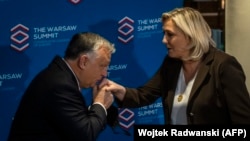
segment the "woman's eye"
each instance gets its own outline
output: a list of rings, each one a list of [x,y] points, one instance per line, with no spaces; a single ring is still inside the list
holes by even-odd
[[[170,37],[174,35],[171,33],[166,33],[168,37],[169,36]]]
[[[173,33],[167,32],[163,32],[164,35],[170,37],[174,35]]]

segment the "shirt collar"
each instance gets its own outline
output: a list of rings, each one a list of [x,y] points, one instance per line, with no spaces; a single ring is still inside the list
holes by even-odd
[[[81,92],[81,88],[79,82],[79,81],[74,72],[70,66],[64,58],[61,59],[66,63],[66,64],[73,74],[74,75],[77,82],[78,87]]]

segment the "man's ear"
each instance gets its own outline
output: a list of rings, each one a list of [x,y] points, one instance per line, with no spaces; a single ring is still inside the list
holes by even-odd
[[[80,56],[78,60],[78,65],[80,69],[84,69],[86,66],[88,60],[88,56],[85,54],[84,54]]]

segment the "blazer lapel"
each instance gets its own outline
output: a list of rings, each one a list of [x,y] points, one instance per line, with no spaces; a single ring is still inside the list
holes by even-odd
[[[168,94],[167,103],[169,103],[169,105],[168,105],[170,113],[172,112],[173,100],[175,95],[175,91],[177,86],[177,83],[179,75],[181,69],[181,65],[182,65],[181,61],[173,60],[168,63],[171,64],[166,67],[168,67],[167,72],[167,76]]]
[[[201,87],[202,83],[206,77],[209,72],[209,66],[211,65],[207,65],[213,60],[214,56],[214,51],[213,47],[210,47],[209,52],[206,54],[205,54],[199,70],[193,85],[189,98],[189,102],[192,99],[198,89]]]

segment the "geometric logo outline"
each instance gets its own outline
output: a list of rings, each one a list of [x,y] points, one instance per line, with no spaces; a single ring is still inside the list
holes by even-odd
[[[134,112],[126,108],[122,110],[119,114],[119,118],[123,120],[122,122],[120,119],[119,123],[123,128],[127,129],[131,127],[135,122],[134,120],[130,121],[132,118],[133,120],[134,114]],[[127,117],[125,117],[125,113],[126,114],[130,115]],[[123,122],[124,121],[126,122]]]
[[[72,3],[74,4],[78,4],[82,1],[80,0],[68,0]]]
[[[29,31],[29,28],[21,24],[18,24],[12,28],[10,29],[12,30],[10,30],[12,34],[10,38],[12,43],[11,42],[10,47],[18,51],[22,51],[26,49],[29,45],[29,43],[27,42],[29,38],[29,34],[26,33]]]
[[[118,35],[118,38],[121,42],[126,43],[127,43],[134,38],[133,32],[134,30],[133,23],[134,25],[134,20],[130,18],[127,16],[125,16],[125,17],[121,19],[118,23],[119,24],[118,33],[121,35]]]

